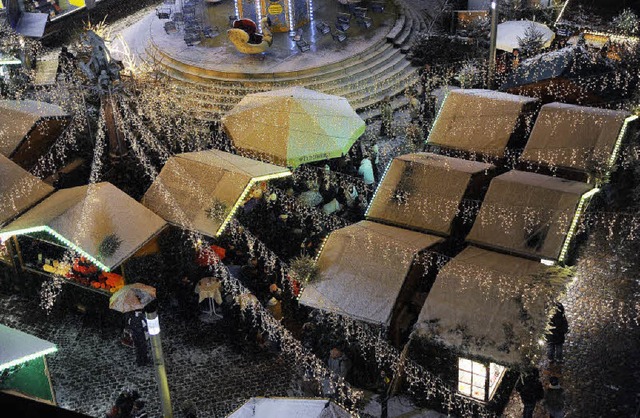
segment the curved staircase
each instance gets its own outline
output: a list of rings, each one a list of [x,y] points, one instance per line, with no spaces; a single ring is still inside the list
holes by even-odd
[[[396,108],[406,105],[406,100],[402,94],[405,89],[418,81],[418,73],[404,55],[409,49],[415,35],[426,26],[420,12],[405,4],[404,0],[394,0],[397,12],[395,24],[386,36],[363,51],[346,59],[323,66],[295,72],[256,75],[248,79],[239,78],[243,75],[221,73],[199,69],[196,74],[192,67],[165,55],[151,43],[151,54],[162,55],[162,66],[164,73],[175,80],[173,92],[181,102],[190,105],[201,119],[215,120],[227,112],[247,94],[291,86],[302,86],[329,94],[346,97],[353,107],[366,119],[378,117],[377,103],[387,96],[395,99],[391,103]]]

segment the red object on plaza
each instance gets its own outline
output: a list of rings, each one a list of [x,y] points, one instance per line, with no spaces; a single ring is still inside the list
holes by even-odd
[[[196,259],[196,263],[200,266],[207,266],[216,264],[219,260],[223,260],[226,255],[226,250],[220,246],[214,245],[203,247],[204,248],[197,252]]]

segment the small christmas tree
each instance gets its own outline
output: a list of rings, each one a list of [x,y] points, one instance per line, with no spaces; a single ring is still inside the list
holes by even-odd
[[[625,9],[612,19],[612,26],[614,30],[618,30],[627,35],[637,35],[640,31],[640,20],[636,14],[630,9]]]
[[[520,52],[523,56],[528,57],[532,56],[538,53],[542,48],[544,44],[544,35],[532,22],[526,29],[523,38],[518,37],[518,40]]]

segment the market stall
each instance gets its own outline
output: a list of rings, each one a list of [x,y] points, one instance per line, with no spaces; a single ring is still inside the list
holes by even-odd
[[[540,259],[563,261],[566,257],[581,214],[591,196],[599,190],[587,184],[539,174],[513,170],[496,177],[492,181],[467,240],[486,247]]]
[[[387,326],[392,324],[392,316],[407,277],[418,254],[442,242],[442,238],[368,221],[363,221],[332,232],[324,243],[317,261],[321,277],[315,281],[305,285],[300,300],[301,304],[314,308],[344,315],[369,323]]]
[[[537,99],[488,90],[471,89],[451,90],[439,111],[427,141],[428,145],[437,146],[466,153],[479,155],[492,158],[501,158],[507,156],[507,150],[522,147],[526,141],[526,131],[535,114],[538,103]]]
[[[429,153],[415,153],[394,158],[387,170],[375,194],[366,214],[367,219],[443,235],[450,235],[454,226],[454,221],[465,214],[463,198],[480,200],[496,167],[490,164],[465,160]]]
[[[544,352],[543,341],[554,303],[566,288],[571,277],[538,262],[469,246],[441,269],[421,311],[413,337],[416,341],[425,340],[434,345],[445,348],[452,353],[452,368],[457,369],[456,382],[448,382],[457,387],[457,393],[483,403],[491,401],[507,368],[525,367],[532,362],[536,362]]]
[[[142,201],[144,205],[171,223],[185,229],[199,232],[206,236],[215,237],[221,234],[240,206],[249,198],[252,188],[262,182],[291,175],[288,169],[217,150],[202,151],[175,155],[168,160],[161,172],[147,191]]]
[[[327,399],[314,398],[286,398],[272,397],[268,398],[256,397],[252,397],[239,408],[229,415],[229,418],[248,418],[252,417],[269,418],[341,418],[348,418],[352,416],[351,414],[333,402]]]
[[[55,405],[56,400],[45,356],[57,351],[55,344],[15,329],[0,324],[0,341],[2,342],[0,352],[0,391],[15,394],[39,401]]]
[[[164,227],[165,221],[108,182],[94,184],[59,190],[0,230],[0,235],[3,239],[14,237],[22,269],[42,274],[64,276],[73,282],[107,294],[114,292],[124,285],[126,272],[122,265],[152,245],[154,239]]]
[[[63,131],[69,123],[70,115],[59,106],[43,102],[28,100],[0,100],[0,144],[0,153],[9,158],[27,170],[31,168],[40,156],[46,152],[55,140]]]
[[[528,142],[521,157],[524,161],[548,167],[565,168],[587,173],[592,175],[607,173],[616,162],[622,141],[624,140],[630,123],[637,118],[624,111],[587,107],[561,103],[551,103],[543,106],[537,118]]]

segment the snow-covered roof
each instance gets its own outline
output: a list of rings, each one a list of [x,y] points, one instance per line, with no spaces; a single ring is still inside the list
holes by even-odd
[[[54,129],[48,125],[56,120],[65,119],[70,116],[59,106],[43,102],[28,100],[0,100],[0,153],[10,158],[14,152],[20,145],[27,135],[36,129],[42,134],[46,134],[48,130],[54,131],[59,134],[58,128]]]
[[[589,184],[533,173],[513,170],[494,178],[491,183],[467,240],[484,246],[508,251],[526,256],[556,260],[560,258],[566,238],[582,197],[593,188]]]
[[[335,231],[330,234],[323,247],[317,262],[322,277],[306,285],[300,299],[301,304],[315,308],[341,314],[375,324],[388,324],[397,298],[414,259],[417,253],[443,241],[442,238],[368,221],[363,221]]]
[[[118,266],[160,232],[166,224],[160,217],[108,182],[100,183],[59,190],[8,225],[0,231],[0,237],[41,231],[46,232],[89,259],[99,267],[107,271]],[[114,250],[107,253],[100,251],[106,239],[119,241]]]
[[[55,344],[15,329],[0,324],[0,372],[6,369],[54,352],[57,350]]]
[[[428,144],[495,157],[503,157],[508,144],[513,135],[521,125],[523,113],[536,103],[538,99],[488,90],[468,89],[450,91],[438,115],[428,139]]]
[[[556,50],[542,53],[527,59],[521,61],[517,68],[508,76],[506,81],[499,89],[506,90],[518,86],[536,83],[544,80],[548,80],[568,75],[573,67],[577,66],[576,59],[581,57],[583,51],[581,47],[575,47],[569,46]]]
[[[255,397],[250,399],[238,409],[231,414],[228,418],[249,418],[253,417],[266,418],[350,418],[352,415],[341,407],[327,399],[285,398],[269,398]]]
[[[53,192],[54,188],[28,172],[1,154],[0,155],[0,227],[29,208],[48,195]]]
[[[546,330],[550,308],[566,287],[568,278],[552,274],[552,268],[537,262],[469,246],[455,257],[440,270],[419,316],[416,326],[417,334],[434,342],[443,344],[468,355],[488,359],[503,365],[521,364],[526,358],[539,353],[540,347],[539,342]]]
[[[490,164],[449,157],[431,153],[415,153],[397,157],[393,160],[376,192],[367,213],[367,219],[381,221],[392,224],[446,235],[450,233],[452,224],[459,211],[459,206],[473,176],[487,173],[495,167]]]
[[[588,107],[559,103],[550,103],[542,107],[521,158],[525,160],[544,164],[550,166],[564,167],[589,172],[607,167],[611,158],[615,162],[616,153],[619,149],[619,140],[623,139],[620,135],[626,119],[630,116],[629,112]]]
[[[204,151],[179,154],[170,158],[143,198],[143,204],[171,223],[186,229],[196,231],[208,236],[218,236],[228,221],[234,215],[236,207],[241,203],[253,184],[258,181],[287,176],[292,173],[285,168],[217,150]]]

